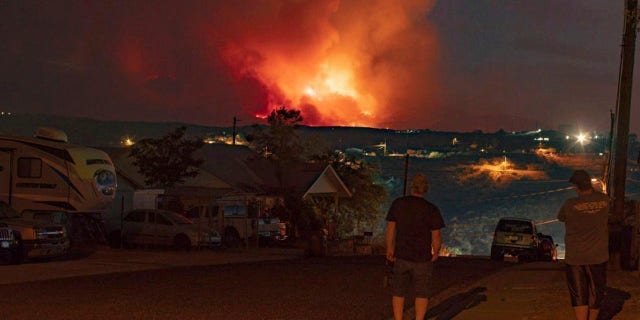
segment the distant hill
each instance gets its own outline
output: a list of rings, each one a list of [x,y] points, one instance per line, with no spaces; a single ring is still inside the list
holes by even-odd
[[[320,145],[335,149],[357,148],[382,153],[384,149],[379,145],[384,144],[388,153],[404,153],[408,149],[447,152],[477,152],[484,153],[527,152],[542,145],[552,147],[559,151],[576,152],[599,152],[604,149],[605,141],[601,138],[600,142],[578,147],[574,141],[567,140],[564,133],[548,130],[511,133],[502,130],[492,133],[485,133],[481,131],[463,132],[442,132],[426,129],[404,130],[352,127],[312,127],[302,126],[298,132],[301,137]],[[118,146],[124,137],[130,137],[136,140],[161,137],[179,126],[187,126],[187,136],[207,136],[232,135],[232,127],[214,127],[175,122],[147,122],[109,121],[85,118],[37,114],[14,114],[0,116],[0,134],[32,136],[38,127],[45,126],[56,128],[65,131],[71,143],[99,147]],[[253,130],[250,124],[237,128],[239,134],[246,136]],[[548,138],[539,142],[538,138]]]
[[[110,121],[99,120],[87,118],[69,117],[50,115],[13,114],[8,116],[4,115],[0,117],[0,134],[5,134],[27,136],[33,136],[39,126],[51,127],[62,130],[66,133],[71,143],[98,147],[117,146],[124,137],[131,137],[137,139],[161,137],[177,127],[184,126],[188,127],[187,134],[195,136],[204,136],[210,134],[220,134],[228,129],[173,122],[144,122]]]

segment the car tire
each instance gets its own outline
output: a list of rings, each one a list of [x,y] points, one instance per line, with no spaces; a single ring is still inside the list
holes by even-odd
[[[174,237],[174,247],[179,250],[185,250],[187,251],[191,249],[192,244],[190,238],[183,234],[179,234]]]
[[[240,246],[240,238],[239,234],[235,228],[227,228],[224,233],[223,240],[224,245],[229,248],[235,248]]]
[[[27,255],[24,247],[21,240],[18,240],[18,243],[14,250],[12,250],[11,255],[9,259],[10,264],[16,265],[21,264],[25,261]]]
[[[549,239],[545,239],[541,241],[540,248],[540,260],[549,261],[553,261],[554,256],[555,246],[552,241],[548,240]]]
[[[503,254],[502,249],[496,246],[492,246],[491,249],[491,259],[494,260],[500,260],[504,259],[504,255]]]
[[[108,236],[108,243],[111,248],[121,248],[123,247],[123,243],[120,230],[115,230],[117,231],[112,231]]]

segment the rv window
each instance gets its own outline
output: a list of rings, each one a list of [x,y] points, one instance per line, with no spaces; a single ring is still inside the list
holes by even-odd
[[[104,164],[110,165],[111,164],[108,160],[102,159],[87,159],[86,162],[87,165]]]
[[[225,216],[245,216],[245,207],[241,205],[226,205],[223,210]]]
[[[18,158],[18,177],[25,178],[40,178],[42,175],[42,160],[38,158]]]

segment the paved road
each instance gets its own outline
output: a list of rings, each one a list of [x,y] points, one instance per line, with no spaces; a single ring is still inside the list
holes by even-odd
[[[170,263],[144,270],[78,276],[27,282],[19,281],[0,285],[2,296],[0,300],[0,319],[217,319],[388,319],[392,315],[389,295],[382,287],[384,257],[378,256],[306,258],[290,255],[284,260],[260,261],[213,265],[189,265]],[[442,258],[436,269],[436,290],[440,291],[473,282],[505,266],[503,263],[480,258]],[[38,264],[41,272],[46,272],[48,263]],[[5,268],[15,268],[21,266],[1,266],[0,273]]]

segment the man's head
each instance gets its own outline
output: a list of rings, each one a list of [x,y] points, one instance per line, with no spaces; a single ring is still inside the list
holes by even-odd
[[[569,180],[572,183],[580,190],[583,191],[591,190],[592,188],[591,178],[588,173],[584,170],[575,170]]]
[[[423,174],[417,173],[419,174],[414,175],[411,184],[411,193],[414,194],[423,194],[427,192],[429,187],[429,186],[428,182],[426,178]]]

